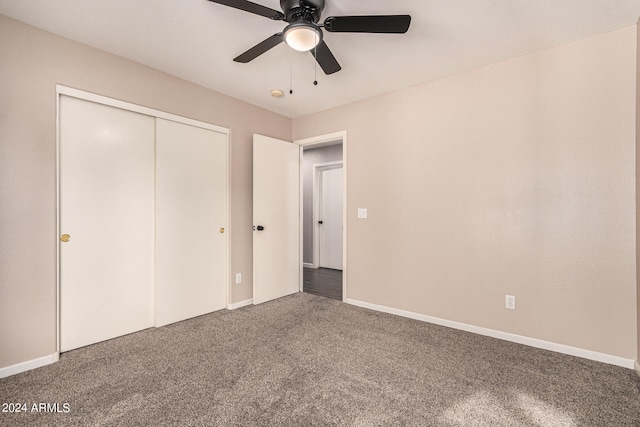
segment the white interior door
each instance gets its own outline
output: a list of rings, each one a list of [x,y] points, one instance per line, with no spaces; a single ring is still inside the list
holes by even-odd
[[[300,269],[300,194],[299,183],[300,147],[292,143],[254,134],[253,145],[253,223],[255,228],[253,241],[254,257],[253,283],[254,287],[253,297],[254,305],[294,293],[299,291]]]
[[[60,242],[60,342],[62,352],[153,326],[153,247],[154,118],[148,116],[71,97],[61,96],[59,113],[60,199],[59,224],[60,232],[71,236],[67,242]]]
[[[318,224],[319,230],[319,266],[321,267],[342,270],[343,258],[343,211],[342,207],[343,193],[343,170],[341,166],[336,168],[322,169],[320,172],[320,211],[319,220],[323,222]]]
[[[221,309],[226,307],[226,237],[227,209],[226,134],[163,119],[157,119],[156,138],[156,314],[155,326],[161,326]]]

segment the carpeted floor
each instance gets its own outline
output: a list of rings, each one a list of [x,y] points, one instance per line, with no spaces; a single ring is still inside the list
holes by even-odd
[[[640,426],[640,380],[634,371],[537,349],[355,307],[330,299],[301,293],[264,304],[231,311],[222,311],[161,328],[148,330],[65,353],[58,363],[0,380],[0,402],[27,403],[30,411],[34,403],[58,403],[60,412],[0,413],[0,425],[155,426],[173,425],[206,426],[318,426],[329,425],[374,426]]]

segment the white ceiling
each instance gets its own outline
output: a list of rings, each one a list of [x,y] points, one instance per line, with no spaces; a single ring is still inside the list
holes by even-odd
[[[336,33],[325,32],[325,40],[344,69],[326,77],[309,53],[292,52],[284,43],[247,64],[234,63],[233,58],[269,36],[282,30],[287,24],[203,0],[0,0],[0,13],[63,36],[144,64],[200,85],[290,117],[298,117],[484,65],[634,25],[640,16],[640,0],[328,0],[321,21],[329,16],[379,14],[411,14],[413,23],[405,35]],[[279,0],[254,0],[260,4],[280,11]],[[270,96],[270,90],[282,89],[286,95],[279,100]],[[289,95],[291,68],[294,94]],[[315,71],[319,85],[313,85]]]

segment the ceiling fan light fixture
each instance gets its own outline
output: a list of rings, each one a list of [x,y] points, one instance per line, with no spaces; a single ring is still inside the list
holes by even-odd
[[[298,51],[309,51],[318,45],[322,39],[322,33],[319,28],[311,24],[302,22],[303,23],[295,23],[288,26],[284,31],[284,38],[286,43],[292,48]]]

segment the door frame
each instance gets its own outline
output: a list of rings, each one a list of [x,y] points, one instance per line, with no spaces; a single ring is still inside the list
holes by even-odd
[[[313,261],[312,268],[320,268],[320,239],[318,222],[320,218],[321,198],[320,186],[322,182],[322,173],[329,170],[338,169],[343,169],[343,181],[344,179],[344,175],[343,160],[331,162],[321,163],[313,165],[313,207],[312,218],[313,230],[312,235],[313,251]],[[344,196],[342,202],[344,204]]]
[[[60,183],[60,100],[62,96],[66,96],[151,116],[222,133],[226,136],[226,210],[225,255],[226,259],[225,266],[225,278],[226,308],[231,309],[231,284],[230,280],[231,262],[230,251],[231,231],[230,205],[231,199],[230,188],[230,129],[224,127],[177,115],[85,91],[58,84],[56,88],[56,237],[56,346],[55,359],[59,358],[60,352],[60,281],[60,196],[61,192]],[[155,281],[153,298],[155,299]],[[155,248],[154,250],[154,263],[155,261]]]
[[[343,254],[342,287],[342,301],[346,303],[347,297],[347,271],[348,267],[347,246],[347,199],[347,170],[348,165],[347,152],[347,130],[311,137],[295,140],[293,142],[301,147],[300,154],[300,212],[303,212],[303,154],[304,148],[319,148],[323,146],[342,144],[343,190],[343,199],[342,203],[343,215],[343,232],[342,236]],[[304,234],[303,225],[303,221],[300,221],[300,275],[299,280],[300,292],[303,292],[303,240]],[[314,263],[316,254],[314,252]]]

